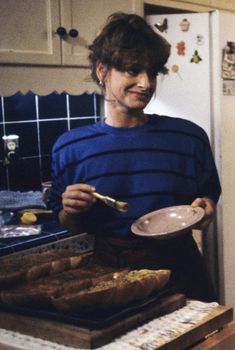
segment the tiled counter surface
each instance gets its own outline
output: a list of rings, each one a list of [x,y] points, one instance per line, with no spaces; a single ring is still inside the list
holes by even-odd
[[[162,345],[170,342],[188,332],[212,314],[220,307],[217,303],[206,303],[192,300],[188,300],[186,306],[167,315],[155,319],[117,338],[111,343],[99,348],[99,350],[151,350],[161,348]],[[15,349],[26,350],[78,350],[78,348],[69,347],[18,333],[2,329],[0,329],[0,350],[11,350]]]
[[[73,235],[62,227],[60,225],[57,220],[50,219],[52,220],[47,220],[41,223],[42,229],[41,233],[38,235],[22,238],[0,239],[0,257],[32,248],[42,245],[58,241],[58,240],[70,237]]]

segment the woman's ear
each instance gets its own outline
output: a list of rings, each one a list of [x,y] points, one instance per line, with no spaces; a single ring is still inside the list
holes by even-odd
[[[107,66],[100,62],[99,61],[96,65],[96,75],[99,81],[99,84],[101,85],[103,84],[104,86],[104,80],[106,76],[107,70]]]

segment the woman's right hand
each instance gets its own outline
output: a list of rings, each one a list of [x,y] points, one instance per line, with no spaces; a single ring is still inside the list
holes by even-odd
[[[91,194],[96,190],[93,186],[86,184],[73,184],[75,185],[70,185],[66,187],[66,189],[62,195],[62,203],[64,212],[68,215],[72,214],[79,214],[84,212],[88,210],[91,206],[93,204],[96,202],[96,198]]]

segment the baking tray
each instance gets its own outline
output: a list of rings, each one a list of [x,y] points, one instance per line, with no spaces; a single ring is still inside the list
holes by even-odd
[[[163,298],[170,296],[178,292],[176,287],[169,286],[161,291],[154,293],[146,299],[140,301],[136,301],[118,309],[100,310],[96,310],[95,312],[83,313],[79,313],[75,312],[65,313],[52,309],[34,309],[26,307],[22,307],[4,304],[0,302],[0,311],[34,317],[56,321],[74,325],[91,329],[100,329],[109,326],[113,323],[135,314],[143,310],[147,307],[154,305]]]

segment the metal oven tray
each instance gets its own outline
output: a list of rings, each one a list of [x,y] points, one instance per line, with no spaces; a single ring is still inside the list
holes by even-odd
[[[4,304],[0,303],[0,310],[5,312],[17,314],[51,320],[57,321],[78,326],[82,327],[86,327],[90,329],[98,329],[103,328],[109,326],[113,323],[135,314],[142,311],[147,307],[151,307],[151,305],[154,305],[163,298],[177,293],[177,289],[172,287],[168,287],[163,290],[159,292],[153,294],[148,298],[144,300],[138,301],[133,302],[123,307],[116,309],[103,310],[83,314],[74,312],[66,313],[61,312],[51,309],[41,310],[43,309],[33,309],[26,307],[18,307]]]

